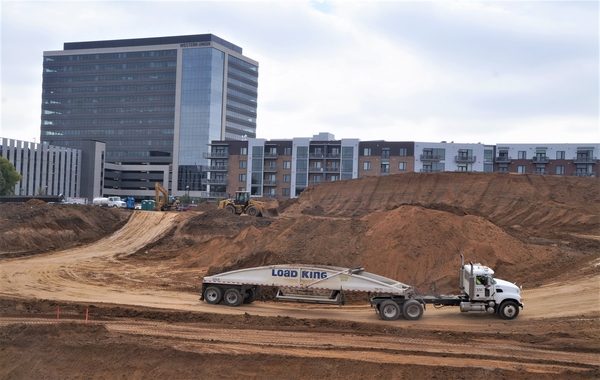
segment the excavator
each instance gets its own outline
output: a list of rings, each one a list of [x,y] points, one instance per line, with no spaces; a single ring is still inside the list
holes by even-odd
[[[234,199],[225,199],[220,201],[218,207],[220,209],[224,209],[232,214],[246,214],[250,216],[262,217],[263,216],[276,215],[277,213],[276,209],[268,209],[265,202],[251,199],[249,191],[237,191]]]
[[[179,200],[171,196],[169,196],[168,192],[160,183],[156,182],[155,185],[155,210],[158,211],[177,210],[179,206]]]

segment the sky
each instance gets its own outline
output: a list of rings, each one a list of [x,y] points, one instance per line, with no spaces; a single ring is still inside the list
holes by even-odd
[[[257,137],[271,139],[309,137],[320,132],[331,132],[337,138],[356,138],[368,140],[486,143],[579,143],[600,141],[599,54],[599,1],[502,1],[498,2],[454,1],[415,2],[399,1],[152,1],[0,1],[1,22],[0,77],[1,115],[0,136],[29,141],[39,141],[40,130],[43,51],[62,50],[64,42],[87,41],[212,33],[242,47],[245,55],[259,62]]]

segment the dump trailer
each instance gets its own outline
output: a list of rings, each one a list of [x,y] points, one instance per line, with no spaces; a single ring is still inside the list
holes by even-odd
[[[201,290],[200,299],[210,304],[223,304],[229,306],[237,306],[254,301],[262,287],[277,289],[275,299],[291,301],[344,304],[344,293],[355,292],[371,294],[370,303],[382,320],[395,320],[401,317],[408,320],[416,320],[420,319],[427,305],[460,307],[460,312],[472,312],[495,313],[504,319],[515,319],[523,305],[521,301],[520,288],[514,284],[493,277],[493,270],[480,264],[465,263],[461,254],[461,267],[459,273],[459,287],[462,292],[458,295],[418,295],[410,285],[365,271],[364,268],[347,268],[331,266],[297,264],[264,266],[231,271],[204,277]]]

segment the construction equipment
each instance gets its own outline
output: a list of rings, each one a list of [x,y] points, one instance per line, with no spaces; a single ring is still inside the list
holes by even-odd
[[[255,299],[261,287],[273,287],[278,288],[276,298],[289,301],[344,304],[344,292],[363,292],[371,294],[370,303],[382,320],[394,320],[403,317],[409,320],[416,320],[421,318],[427,303],[436,306],[459,306],[461,312],[477,312],[496,313],[503,319],[515,319],[523,305],[521,301],[520,288],[509,282],[493,278],[494,271],[483,265],[470,263],[465,266],[462,254],[459,281],[462,295],[419,296],[412,287],[403,283],[365,271],[361,268],[345,268],[330,266],[295,264],[266,266],[237,270],[204,277],[200,299],[210,304],[222,303],[229,306],[239,306],[244,303],[250,303]],[[322,294],[329,291],[328,295]]]
[[[277,213],[276,209],[268,209],[265,202],[259,201],[251,198],[249,192],[241,191],[237,191],[234,199],[229,199],[221,200],[218,205],[219,209],[224,209],[230,213],[239,215],[244,214],[251,216],[261,217],[267,214],[272,215]]]
[[[160,183],[156,182],[155,185],[155,204],[154,209],[157,211],[161,211],[174,210],[178,209],[179,205],[179,200],[173,197],[174,196],[169,196],[168,192]]]

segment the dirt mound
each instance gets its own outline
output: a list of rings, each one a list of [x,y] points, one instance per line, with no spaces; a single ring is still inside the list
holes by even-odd
[[[131,213],[125,210],[109,209],[92,206],[49,204],[42,201],[31,200],[23,204],[13,203],[0,203],[0,257],[9,257],[71,247],[76,245],[94,241],[120,228],[126,221]]]
[[[427,208],[451,210],[461,213],[482,216],[494,223],[522,236],[538,236],[548,238],[563,238],[574,232],[600,236],[600,178],[592,178],[528,175],[516,175],[473,173],[408,173],[391,176],[370,177],[349,181],[325,183],[309,188],[302,193],[298,202],[287,209],[286,214],[303,214],[338,216],[363,216],[375,211],[389,210],[405,204],[422,206]]]
[[[544,264],[547,271],[578,259],[581,256],[556,247],[527,244],[508,234],[482,217],[470,215],[461,216],[444,211],[426,209],[418,206],[401,206],[392,210],[375,212],[361,218],[333,218],[306,216],[278,220],[265,231],[247,229],[230,243],[221,241],[218,248],[214,240],[211,249],[214,266],[208,272],[213,273],[245,267],[289,263],[309,263],[350,267],[364,267],[369,271],[399,280],[415,286],[423,292],[437,291],[442,292],[455,291],[460,252],[468,259],[479,261],[495,268],[498,276],[532,285],[544,279],[545,274],[538,270],[531,273],[530,269]],[[223,263],[218,265],[218,257]]]

